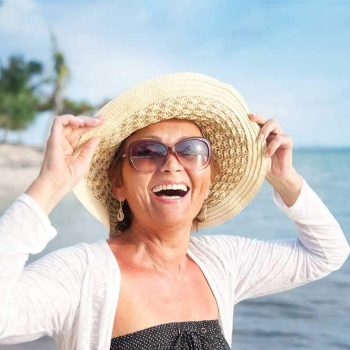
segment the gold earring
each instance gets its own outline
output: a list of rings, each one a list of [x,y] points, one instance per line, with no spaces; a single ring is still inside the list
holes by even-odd
[[[119,209],[117,215],[117,219],[119,222],[123,221],[125,216],[124,217],[124,213],[122,207],[124,203],[124,201],[119,201],[118,199],[119,205]]]

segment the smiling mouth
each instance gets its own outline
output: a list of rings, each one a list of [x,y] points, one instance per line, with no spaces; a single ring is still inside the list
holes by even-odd
[[[152,191],[153,194],[159,198],[170,199],[179,199],[184,197],[189,192],[189,188],[187,186],[183,185],[181,186],[174,186],[177,188],[166,188],[169,187],[175,187],[173,186],[159,186],[155,187]]]

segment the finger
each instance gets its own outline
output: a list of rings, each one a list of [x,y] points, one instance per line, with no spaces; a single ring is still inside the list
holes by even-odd
[[[59,132],[63,130],[67,130],[71,129],[89,127],[94,127],[99,125],[103,123],[105,118],[101,117],[98,118],[85,116],[63,115],[54,118],[52,128],[54,128]]]
[[[96,124],[95,120],[92,124],[91,121],[88,121],[88,123],[81,127],[77,129],[71,130],[70,133],[67,134],[66,137],[72,144],[74,148],[78,145],[81,138],[86,133],[93,128],[100,126],[105,120],[100,118]]]
[[[68,113],[67,115],[58,116],[53,118],[53,124],[52,122],[51,132],[48,139],[48,144],[52,145],[50,147],[61,144],[66,144],[65,140],[69,141],[68,142],[70,147],[64,146],[65,153],[69,153],[69,149],[72,148],[74,149],[78,143],[82,135],[92,128],[101,125],[105,121],[105,117],[101,115],[97,118],[84,116],[79,116],[77,117]]]
[[[59,116],[54,117],[54,125],[59,126],[63,128],[69,126],[78,127],[82,125],[83,123],[83,119],[70,114],[65,115]]]
[[[261,116],[254,113],[250,113],[249,115],[250,119],[258,123],[261,128],[268,122],[271,121],[275,121],[277,123],[279,132],[281,134],[283,134],[282,128],[281,127],[277,122],[275,119],[271,119],[267,120],[267,119]]]
[[[83,120],[79,119],[72,115],[64,115],[62,116],[54,117],[51,129],[51,132],[49,136],[49,140],[53,142],[59,141],[65,136],[67,132],[67,129],[71,130],[71,128],[69,127],[78,128],[83,125]]]
[[[74,149],[78,144],[79,142],[81,137],[86,133],[93,128],[100,126],[105,120],[104,116],[99,118],[91,118],[83,120],[85,121],[84,125],[83,125],[76,129],[70,130],[70,131],[66,133],[66,137],[71,143]]]
[[[82,119],[83,124],[78,127],[95,127],[102,124],[105,120],[106,119],[102,116],[94,117],[81,116],[77,116],[81,121]]]
[[[94,152],[100,141],[98,138],[91,138],[83,144],[80,152],[78,158],[81,161],[85,164],[89,164]]]
[[[73,124],[71,123],[66,124],[63,130],[63,133],[65,137],[69,137],[69,135],[73,135],[77,134],[78,136],[79,137],[86,132],[92,128],[96,127],[102,124],[104,121],[102,118],[98,119],[93,117],[77,116],[79,117],[74,117],[80,121]]]
[[[96,119],[101,120],[103,123],[106,119],[106,117],[105,116],[100,114],[101,115],[96,116]]]
[[[251,113],[247,115],[249,116],[249,118],[254,121],[260,125],[262,125],[266,123],[267,119],[263,117],[262,116],[255,113]]]
[[[265,141],[271,133],[272,134],[276,135],[280,134],[283,134],[283,132],[279,124],[276,120],[272,119],[269,119],[261,128],[261,129],[258,134],[258,139],[262,141]]]
[[[284,134],[282,135],[277,135],[272,138],[268,145],[266,149],[266,156],[269,157],[273,156],[277,150],[278,148],[285,149],[292,148],[293,144],[292,138],[288,135]]]

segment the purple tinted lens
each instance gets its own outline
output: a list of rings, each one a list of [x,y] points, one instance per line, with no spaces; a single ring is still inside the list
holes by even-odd
[[[178,156],[182,164],[186,167],[193,170],[205,168],[204,167],[208,164],[210,152],[208,144],[204,141],[200,139],[186,139],[188,140],[181,141],[177,144],[175,149]]]
[[[167,149],[163,144],[153,141],[141,141],[136,143],[135,143],[131,150],[130,157],[132,163],[137,170],[142,171],[153,171],[158,168],[159,164],[163,162],[167,154]]]
[[[145,172],[150,172],[159,169],[164,163],[168,154],[168,149],[170,153],[172,148],[175,152],[178,159],[185,168],[193,170],[199,170],[205,168],[208,164],[210,160],[210,146],[205,140],[194,138],[189,138],[178,142],[175,146],[175,149],[158,142],[150,140],[139,141],[132,145],[129,154],[129,159],[132,164],[138,171]]]

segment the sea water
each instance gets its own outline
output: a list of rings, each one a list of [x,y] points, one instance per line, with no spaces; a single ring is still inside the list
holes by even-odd
[[[340,270],[322,279],[286,292],[243,301],[235,306],[233,337],[233,349],[242,350],[253,350],[268,349],[273,350],[312,349],[325,350],[350,349],[350,258]],[[324,202],[339,222],[350,241],[350,149],[319,150],[296,150],[294,154],[294,166]],[[271,186],[265,182],[255,199],[234,219],[214,229],[202,230],[206,234],[218,234],[222,233],[269,240],[295,237],[294,225],[273,203],[271,195]],[[79,203],[73,195],[69,195],[57,206],[50,216],[52,223],[58,229],[58,234],[41,253],[30,257],[28,264],[53,250],[80,242],[92,242],[107,237],[106,231]],[[51,338],[44,337],[32,342],[18,345],[0,346],[0,350],[55,350],[56,346]],[[3,209],[10,204],[10,199],[0,201],[0,208]]]

